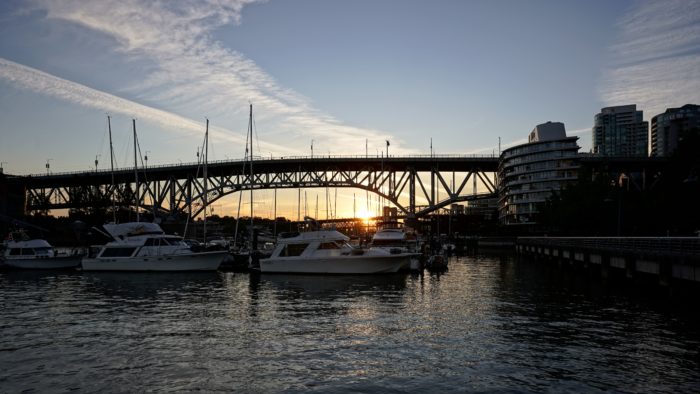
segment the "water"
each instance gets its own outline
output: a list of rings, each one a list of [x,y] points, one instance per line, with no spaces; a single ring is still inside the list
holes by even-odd
[[[572,272],[546,269],[537,264],[514,261],[511,257],[453,258],[449,272],[441,275],[339,276],[298,276],[219,273],[185,273],[181,274],[0,272],[0,392],[129,392],[140,391],[311,392],[392,392],[545,391],[594,392],[598,391],[691,392],[700,390],[700,325],[693,310],[675,308],[679,300],[647,297],[633,292],[615,292],[598,280],[578,280]]]

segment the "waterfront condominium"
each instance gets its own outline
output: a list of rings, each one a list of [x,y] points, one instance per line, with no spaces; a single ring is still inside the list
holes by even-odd
[[[687,133],[693,132],[697,132],[700,127],[700,106],[692,104],[687,104],[679,108],[668,108],[664,113],[654,116],[651,121],[651,149],[650,156],[664,157],[669,156],[673,153]]]
[[[577,137],[567,137],[564,124],[559,122],[549,122],[536,126],[528,137],[528,143],[512,147],[503,151],[500,155],[498,173],[499,180],[498,191],[498,205],[499,221],[503,224],[511,225],[536,224],[540,207],[555,192],[562,190],[567,185],[577,181],[579,167]]]
[[[595,115],[594,120],[594,125],[592,131],[592,148],[594,154],[609,156],[648,156],[648,133],[649,131],[648,122],[643,121],[643,111],[636,109],[636,104],[629,105],[617,106],[602,108],[601,112]]]

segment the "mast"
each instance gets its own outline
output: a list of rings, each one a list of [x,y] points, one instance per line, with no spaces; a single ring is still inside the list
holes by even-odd
[[[240,220],[240,216],[243,192],[243,188],[241,186],[241,190],[239,194],[239,198],[236,219],[236,223],[234,235],[234,242],[238,243],[238,236],[237,238],[239,224]],[[248,158],[249,132],[246,133],[245,151],[243,160],[242,175],[245,176],[247,170],[246,166]],[[251,106],[251,113],[252,111],[252,104]]]
[[[114,174],[114,155],[112,139],[111,124],[111,119],[109,115],[107,116],[108,122],[109,141],[110,145],[110,153],[111,175],[111,187],[113,188],[115,187]],[[116,206],[114,196],[114,189],[111,194],[112,205],[113,211],[113,222],[116,223]]]
[[[254,212],[253,203],[253,146],[253,125],[252,104],[250,104],[249,124],[250,142],[250,209],[251,231],[251,236],[253,229],[253,216]]]
[[[357,218],[356,217],[356,206],[355,193],[353,193],[353,219]]]
[[[204,212],[203,233],[205,245],[206,245],[207,221],[208,194],[208,175],[207,171],[208,161],[208,131],[209,121],[207,118],[206,121],[205,140],[204,143],[205,144],[204,151],[204,163],[203,167],[204,187],[204,197],[203,195]]]
[[[135,191],[136,191],[135,195],[136,217],[136,221],[138,222],[140,221],[139,210],[140,201],[139,190],[140,188],[138,174],[137,149],[138,143],[135,123],[135,119],[132,119],[133,130],[134,144],[134,162],[135,184],[136,182]]]

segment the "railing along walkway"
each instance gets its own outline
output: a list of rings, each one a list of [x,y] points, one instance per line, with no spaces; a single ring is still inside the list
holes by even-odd
[[[653,254],[669,256],[689,257],[700,258],[700,237],[518,237],[517,244],[522,245],[559,247],[570,247],[600,251],[646,254]]]

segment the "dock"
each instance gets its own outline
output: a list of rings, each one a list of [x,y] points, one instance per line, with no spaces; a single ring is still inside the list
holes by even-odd
[[[678,281],[689,283],[700,284],[700,237],[518,237],[516,243],[517,255],[534,257],[541,261],[550,262],[568,263],[588,268],[598,268],[604,277],[614,273],[623,273],[627,278],[644,277],[656,278],[659,285],[666,286]]]

